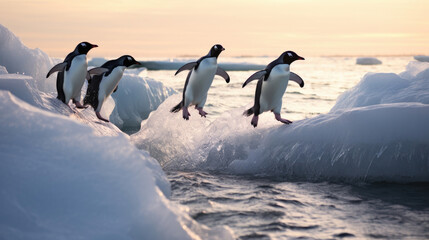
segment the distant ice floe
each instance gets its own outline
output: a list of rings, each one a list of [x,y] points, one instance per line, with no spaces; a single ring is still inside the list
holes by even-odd
[[[429,62],[429,56],[421,55],[416,55],[418,56],[414,56],[414,59],[421,62]]]
[[[356,59],[356,64],[361,65],[377,65],[382,64],[382,60],[381,62],[379,59],[372,57],[361,57]]]
[[[272,114],[262,114],[258,128],[254,129],[250,126],[250,119],[242,116],[243,108],[229,111],[211,123],[199,117],[197,111],[191,111],[191,118],[188,122],[181,119],[181,114],[172,114],[167,110],[180,100],[180,96],[175,95],[166,100],[142,125],[140,132],[131,136],[131,140],[140,148],[147,150],[167,169],[208,170],[241,174],[253,174],[261,176],[314,181],[323,181],[327,180],[353,182],[369,181],[408,182],[429,181],[429,66],[425,63],[411,62],[404,73],[398,75],[391,73],[366,74],[359,84],[339,97],[336,104],[328,114],[322,114],[313,118],[297,121],[290,125],[284,125],[273,120]]]
[[[194,221],[187,213],[187,209],[168,200],[171,193],[170,185],[158,162],[145,151],[136,149],[129,141],[129,137],[120,131],[115,125],[98,120],[92,109],[71,109],[55,97],[56,93],[45,87],[43,77],[51,66],[50,61],[42,51],[28,49],[10,32],[0,25],[0,64],[7,68],[0,68],[0,195],[0,239],[120,239],[234,239],[233,234],[228,227],[209,228]],[[153,91],[153,95],[147,94],[147,98],[160,99],[157,93],[166,90],[159,86],[151,90],[151,86],[162,85],[146,78],[147,91]],[[114,100],[110,98],[103,107],[104,114],[109,115],[115,108]],[[29,73],[34,70],[31,75],[9,74],[7,72]],[[129,88],[132,84],[125,81],[124,90]],[[12,58],[3,58],[4,53],[9,54]],[[24,64],[15,65],[16,61]]]
[[[187,61],[176,59],[169,61],[140,61],[143,67],[149,70],[177,70],[185,64],[192,61],[196,61],[198,59],[190,59]],[[229,71],[241,71],[260,70],[265,68],[265,65],[256,64],[252,63],[244,62],[240,63],[230,62],[219,62],[219,66],[223,68],[224,70]],[[93,58],[88,62],[89,66],[100,66],[105,63],[109,59],[101,58]]]

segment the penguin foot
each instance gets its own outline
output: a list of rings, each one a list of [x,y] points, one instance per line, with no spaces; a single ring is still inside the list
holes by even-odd
[[[109,122],[110,121],[102,117],[100,113],[98,112],[96,112],[96,114],[97,118],[105,122]]]
[[[78,101],[73,100],[74,105],[75,103],[76,108],[83,109],[85,109],[89,106],[85,106],[83,105]]]
[[[189,112],[187,107],[183,107],[182,112],[183,110],[183,117],[185,120],[189,120],[190,115],[191,116]]]
[[[251,121],[251,125],[255,128],[256,128],[258,123],[258,119],[259,117],[255,115],[254,115]]]
[[[273,113],[275,114],[276,121],[277,120],[285,124],[291,124],[292,122],[292,121],[282,118],[281,119],[281,115],[277,113]]]
[[[206,116],[208,113],[204,111],[203,112],[203,108],[197,108],[196,106],[196,109],[200,112],[198,113],[202,116],[200,117],[206,117]]]

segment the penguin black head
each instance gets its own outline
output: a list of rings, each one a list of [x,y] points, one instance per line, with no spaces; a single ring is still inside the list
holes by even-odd
[[[221,52],[225,50],[225,48],[223,48],[223,46],[219,44],[217,44],[213,46],[210,51],[209,54],[211,57],[215,57],[217,58],[220,54]]]
[[[280,57],[282,60],[284,64],[289,64],[289,65],[296,60],[305,60],[304,58],[296,54],[295,52],[291,51],[285,51]]]
[[[78,53],[82,54],[86,54],[93,48],[98,47],[98,45],[94,45],[88,42],[83,42],[79,43],[76,47],[75,51],[77,50]]]
[[[128,55],[124,55],[120,57],[121,61],[120,64],[126,67],[128,67],[135,64],[140,65],[141,65],[141,63],[135,60],[132,56]]]

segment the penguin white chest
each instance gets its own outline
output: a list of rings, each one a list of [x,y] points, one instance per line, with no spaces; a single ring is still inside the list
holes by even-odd
[[[64,72],[64,78],[63,89],[67,103],[72,98],[80,101],[81,89],[85,80],[87,68],[87,60],[85,54],[81,54],[73,58],[69,70]]]
[[[286,90],[288,83],[290,75],[289,68],[289,64],[279,64],[272,69],[269,76],[268,80],[263,82],[261,91],[260,104],[261,112],[273,110],[279,112],[281,108],[282,98]]]
[[[217,58],[213,57],[209,58],[206,58],[200,62],[197,70],[192,70],[185,94],[188,99],[194,104],[204,103],[206,99],[208,91],[212,83],[217,70]]]
[[[99,89],[99,95],[101,94],[107,97],[110,95],[117,86],[119,82],[123,75],[125,68],[124,66],[120,66],[115,68],[114,68],[111,73],[107,76],[103,76]]]
[[[123,75],[125,68],[124,66],[119,66],[115,68],[114,68],[111,73],[107,76],[103,75],[103,77],[100,83],[99,87],[98,96],[98,100],[99,102],[96,111],[100,111],[103,104],[106,98],[107,98],[111,95],[113,91],[117,86]]]

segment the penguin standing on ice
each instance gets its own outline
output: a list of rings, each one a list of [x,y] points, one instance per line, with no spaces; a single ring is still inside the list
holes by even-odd
[[[74,51],[68,54],[63,62],[56,65],[49,71],[46,77],[48,78],[53,72],[58,72],[56,86],[58,95],[57,98],[68,105],[71,98],[77,108],[85,108],[80,102],[81,94],[81,89],[84,83],[87,72],[87,60],[86,55],[93,47],[99,47],[88,42],[80,42],[76,47]]]
[[[97,118],[108,123],[110,121],[104,118],[100,114],[101,109],[104,102],[112,93],[116,91],[120,80],[122,78],[125,68],[135,64],[141,65],[142,64],[135,60],[132,56],[128,55],[124,55],[117,59],[108,61],[100,67],[94,68],[87,72],[88,86],[86,95],[84,99],[84,105],[91,105],[95,111]]]
[[[287,51],[282,54],[274,61],[267,65],[265,69],[255,73],[248,78],[242,86],[243,88],[250,82],[257,79],[258,81],[255,95],[254,106],[243,113],[246,116],[254,115],[250,124],[256,127],[258,123],[258,115],[266,111],[271,111],[274,113],[276,120],[286,124],[292,123],[291,121],[282,118],[280,113],[282,105],[282,98],[287,87],[289,80],[297,82],[301,88],[304,86],[304,80],[296,74],[290,71],[290,64],[296,60],[305,60],[304,58],[299,56],[294,51]]]
[[[183,109],[183,119],[189,120],[190,113],[187,108],[191,105],[195,105],[195,108],[198,110],[201,117],[206,117],[207,113],[203,109],[207,98],[207,94],[215,75],[218,75],[222,77],[229,83],[230,79],[229,75],[222,68],[218,67],[217,60],[220,53],[225,50],[220,44],[217,44],[212,47],[207,55],[202,57],[195,62],[188,63],[181,67],[175,74],[176,75],[184,70],[190,70],[187,76],[184,87],[182,101],[170,110],[173,112],[178,112]]]

